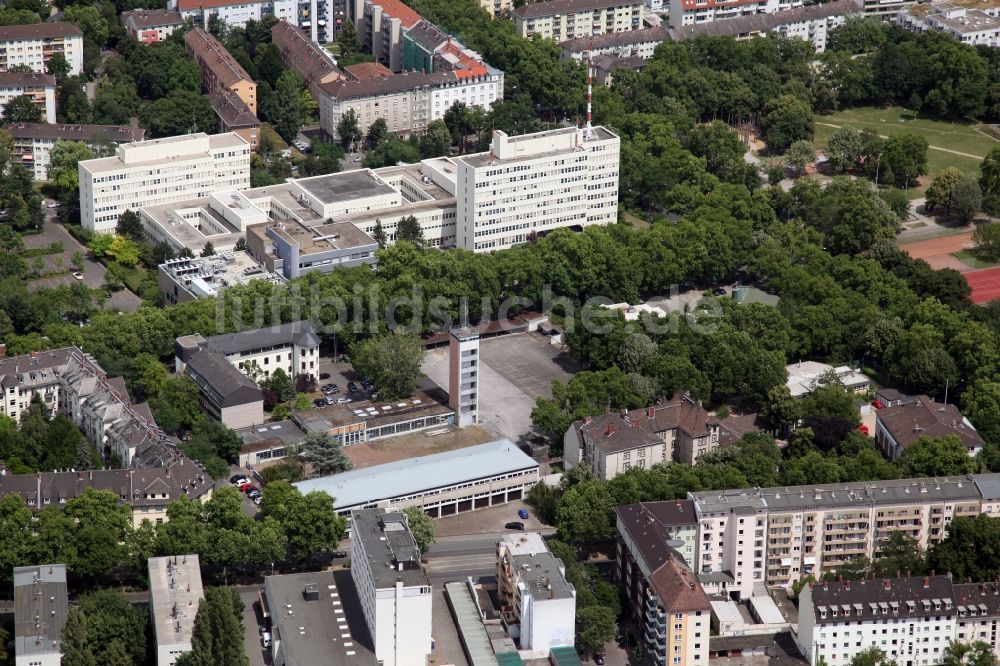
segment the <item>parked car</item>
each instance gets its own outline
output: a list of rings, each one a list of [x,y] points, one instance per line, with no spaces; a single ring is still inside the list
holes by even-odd
[[[353,161],[356,163],[363,161],[363,156],[361,155],[359,155],[355,157]]]
[[[349,382],[347,386],[349,391],[353,393],[358,392],[358,386],[353,382]]]
[[[352,402],[352,399],[348,397],[344,396],[342,397],[341,397],[336,400],[336,404],[341,405],[348,404]]]
[[[72,275],[74,279],[78,280],[82,280],[85,278],[84,277],[83,273],[79,272],[73,272]]]
[[[57,208],[61,205],[60,204],[59,202],[55,202],[48,204],[47,208],[53,209]]]
[[[262,491],[255,487],[247,491],[247,496],[253,499],[258,497],[262,497]]]
[[[232,480],[232,484],[242,490],[242,486],[252,483],[250,479],[244,476],[242,476],[233,481]]]
[[[241,481],[246,479],[245,475],[241,474],[235,474],[237,475],[233,475],[230,479],[230,483],[234,484]]]
[[[325,405],[330,405],[334,404],[336,400],[332,394],[328,394],[323,400]]]
[[[871,405],[876,409],[881,409],[885,407],[884,402],[883,404],[881,400],[877,399],[876,399],[871,402]]]
[[[262,494],[260,495],[252,498],[253,503],[256,505],[260,505],[262,501],[263,496]]]
[[[859,427],[859,431],[866,436],[870,434],[870,430],[867,425],[863,424],[862,423]]]
[[[252,483],[248,480],[243,481],[245,482],[240,483],[238,487],[240,491],[245,493],[249,490],[254,487]]]
[[[349,554],[345,551],[340,550],[332,552],[332,557],[336,559],[340,559],[347,558]]]
[[[524,531],[524,523],[515,521],[511,522],[505,523],[505,529]]]
[[[722,287],[718,287],[713,290],[713,294],[716,296],[725,296],[727,293],[726,289]]]
[[[374,391],[372,391],[369,396],[371,401],[377,401],[378,399],[378,393]]]
[[[330,379],[330,374],[328,373],[323,372],[319,374],[319,379],[322,380],[326,380]]]
[[[529,517],[529,512],[525,509],[523,508],[518,511],[518,516],[522,519],[528,519]]]
[[[318,398],[313,401],[314,406],[318,408],[322,408],[328,404],[325,399],[319,398]]]
[[[593,662],[599,666],[603,666],[605,663],[605,657],[602,653],[597,653],[593,655]]]

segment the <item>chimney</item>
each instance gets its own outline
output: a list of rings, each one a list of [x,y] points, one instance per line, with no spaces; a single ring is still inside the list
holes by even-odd
[[[929,586],[929,578],[924,576],[923,581],[923,588],[928,590]]]
[[[891,588],[891,582],[889,579],[885,579],[883,583],[884,589],[886,590],[890,590]]]
[[[851,589],[851,582],[852,581],[848,580],[844,582],[844,586],[845,590],[850,591]]]
[[[585,416],[583,421],[585,426],[589,424],[592,422],[592,417],[590,416]]]
[[[607,425],[606,432],[605,431],[606,436],[610,436],[615,434],[616,433],[616,429],[615,424],[611,423]]]
[[[647,417],[651,419],[655,418],[655,409],[652,405],[647,408]]]

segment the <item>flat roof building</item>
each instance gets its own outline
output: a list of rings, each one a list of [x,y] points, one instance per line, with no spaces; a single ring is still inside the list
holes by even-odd
[[[65,565],[61,564],[18,567],[13,568],[14,588],[14,628],[15,666],[59,666],[61,662],[62,631],[68,616],[68,596]]]
[[[48,167],[50,160],[50,151],[58,140],[85,142],[93,149],[105,149],[109,146],[119,145],[143,140],[146,130],[136,126],[30,123],[6,124],[3,129],[9,133],[13,140],[13,157],[33,175],[34,180],[43,181],[48,179]]]
[[[405,508],[418,505],[433,517],[452,515],[522,499],[530,488],[538,482],[538,463],[507,439],[501,439],[494,442],[427,456],[407,459],[299,482],[294,484],[303,494],[319,489],[334,497],[336,511],[344,516],[354,509],[370,506]]]
[[[208,195],[217,191],[246,189],[250,184],[250,146],[243,138],[233,133],[210,135],[198,133],[119,145],[115,156],[79,162],[81,219],[84,228],[97,233],[112,233],[121,214],[127,210],[138,211],[145,207],[156,206]]]
[[[802,0],[737,0],[736,2],[720,0],[670,0],[668,21],[670,28],[675,29],[692,25],[749,16],[762,13],[767,14],[779,13],[803,6]]]
[[[236,285],[244,285],[256,280],[264,280],[273,284],[282,284],[286,281],[283,276],[268,271],[258,263],[245,251],[224,251],[208,257],[185,257],[169,260],[158,267],[158,283],[161,297],[165,304],[172,304],[204,298],[214,298],[227,288]]]
[[[36,73],[45,73],[48,60],[56,54],[61,54],[69,65],[69,76],[79,76],[83,68],[83,32],[76,24],[62,21],[45,22],[33,24],[0,26],[0,72],[7,72],[11,67],[26,66]]]
[[[822,386],[824,381],[828,380],[837,382],[850,392],[857,393],[867,391],[871,385],[871,380],[865,375],[847,366],[835,366],[815,361],[800,361],[786,366],[787,379],[786,385],[793,397],[801,397]]]
[[[420,551],[409,528],[405,513],[397,509],[366,508],[352,511],[351,530],[352,552],[351,575],[358,593],[365,619],[375,647],[375,657],[382,666],[425,666],[430,655],[432,646],[431,624],[432,612],[432,587],[421,567]]]
[[[173,666],[182,653],[190,652],[194,623],[200,602],[204,597],[198,554],[148,558],[148,568],[151,612],[157,652],[157,666]]]
[[[960,42],[967,44],[994,47],[1000,46],[1000,7],[984,3],[969,3],[936,1],[936,2],[915,4],[904,7],[896,16],[896,24],[915,32],[940,31],[950,35]]]

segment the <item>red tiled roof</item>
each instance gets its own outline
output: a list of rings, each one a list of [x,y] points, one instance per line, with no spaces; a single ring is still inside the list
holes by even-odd
[[[652,573],[649,578],[649,583],[656,593],[668,613],[678,613],[696,611],[711,611],[711,605],[708,597],[694,574],[680,562],[673,558],[669,558],[664,566]]]
[[[421,16],[415,11],[399,0],[373,0],[372,4],[382,7],[384,13],[400,20],[404,27],[410,28],[421,20]]]
[[[382,78],[387,78],[393,76],[393,72],[389,69],[380,63],[374,62],[362,62],[344,68],[351,78],[357,81],[367,81]]]

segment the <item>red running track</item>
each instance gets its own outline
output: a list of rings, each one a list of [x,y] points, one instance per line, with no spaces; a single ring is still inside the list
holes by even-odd
[[[971,300],[975,303],[980,304],[989,302],[1000,298],[1000,267],[967,272],[963,274],[972,290]]]

